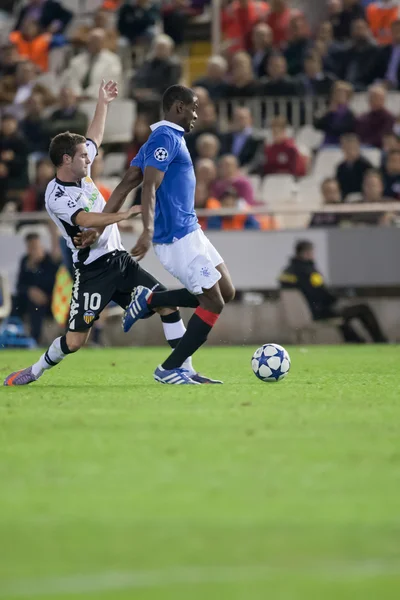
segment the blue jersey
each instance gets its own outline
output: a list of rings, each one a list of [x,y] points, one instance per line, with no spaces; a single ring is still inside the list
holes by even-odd
[[[184,139],[184,129],[177,125],[164,120],[151,126],[152,132],[148,140],[141,148],[138,154],[131,162],[131,166],[137,166],[144,172],[147,166],[153,167],[165,173],[164,178],[156,193],[156,199],[153,242],[162,244],[177,241],[200,227],[194,208],[195,188],[196,180],[192,161]]]

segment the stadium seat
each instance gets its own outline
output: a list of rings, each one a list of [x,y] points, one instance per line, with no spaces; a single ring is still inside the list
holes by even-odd
[[[117,176],[121,176],[124,170],[125,165],[126,161],[126,154],[122,152],[113,152],[106,155],[104,161],[104,176],[108,177]]]
[[[293,198],[296,191],[294,176],[288,175],[269,175],[264,178],[261,188],[261,200],[270,207],[278,207],[283,202],[290,202]]]
[[[104,186],[108,188],[112,191],[116,188],[116,186],[120,183],[121,179],[120,177],[115,177],[109,176],[111,177],[101,177],[100,179],[100,183]]]
[[[11,311],[11,303],[12,305],[11,294],[9,284],[8,277],[6,273],[0,273],[0,320],[8,317]]]
[[[380,168],[382,159],[382,154],[380,150],[376,148],[364,147],[361,150],[362,155],[370,161],[375,168]]]
[[[361,92],[354,94],[350,104],[351,108],[357,116],[369,110],[368,101],[368,94],[365,92]]]
[[[132,130],[136,115],[136,106],[135,102],[129,99],[120,99],[110,104],[105,130],[103,143],[126,143],[131,141],[132,137]],[[83,101],[80,105],[81,110],[88,115],[89,121],[93,118],[96,102],[94,99],[89,101]]]
[[[320,147],[322,143],[324,138],[324,134],[313,127],[309,125],[305,125],[297,132],[296,139],[296,144],[299,146],[303,146],[307,147],[310,151],[314,151]]]
[[[312,170],[312,174],[315,180],[319,183],[327,177],[331,177],[335,174],[337,166],[343,159],[343,154],[340,148],[332,147],[327,147],[321,149],[317,154],[314,165]]]
[[[314,321],[307,303],[302,294],[299,290],[288,290],[280,290],[280,303],[283,320],[289,329],[292,335],[293,342],[299,344],[315,342],[317,334],[321,333],[321,338],[324,337],[323,341],[334,333],[337,342],[341,342],[340,337],[337,331],[337,327],[342,323],[342,318],[336,318],[320,321]]]
[[[261,191],[261,177],[258,175],[249,175],[248,177],[252,185],[254,192],[254,194],[257,199],[260,195]]]
[[[300,203],[308,208],[313,209],[318,208],[321,204],[320,183],[315,177],[311,176],[309,177],[305,177],[299,180],[298,185],[297,198]]]

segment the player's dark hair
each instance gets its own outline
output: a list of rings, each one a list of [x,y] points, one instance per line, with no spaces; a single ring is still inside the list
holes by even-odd
[[[32,233],[34,232],[27,234],[24,239],[25,243],[30,243],[28,242],[36,240],[40,239],[40,237],[38,233]]]
[[[190,104],[194,101],[195,94],[193,90],[184,86],[178,85],[173,85],[166,90],[163,96],[162,102],[163,112],[166,113],[171,109],[175,102],[181,102],[186,105]]]
[[[71,133],[69,131],[56,135],[51,141],[49,149],[49,156],[55,167],[60,167],[63,162],[63,156],[66,154],[73,158],[76,152],[77,146],[86,142],[86,138],[82,135]]]
[[[313,244],[311,241],[307,240],[301,240],[296,243],[295,248],[295,256],[299,256],[305,252],[312,249],[313,248]]]

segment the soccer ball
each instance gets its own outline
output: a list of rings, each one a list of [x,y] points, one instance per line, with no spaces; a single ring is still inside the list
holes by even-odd
[[[285,378],[288,374],[291,364],[290,358],[288,353],[282,346],[270,343],[272,344],[266,344],[256,350],[252,358],[252,369],[256,376],[261,380],[265,382],[277,382]]]

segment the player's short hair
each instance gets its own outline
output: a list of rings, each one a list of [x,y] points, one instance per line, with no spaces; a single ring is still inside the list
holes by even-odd
[[[40,238],[39,234],[37,233],[32,232],[27,234],[24,239],[25,243],[28,243],[35,240],[39,240]]]
[[[86,143],[86,138],[81,135],[68,132],[61,133],[57,135],[52,139],[49,149],[49,156],[55,167],[61,167],[63,160],[63,156],[66,154],[73,158],[76,152],[77,146],[83,143]]]
[[[303,252],[313,249],[314,246],[312,242],[308,240],[300,240],[296,242],[295,249],[295,254],[296,256],[300,256]]]
[[[190,104],[194,101],[195,94],[193,90],[184,86],[178,85],[173,85],[166,90],[163,96],[162,104],[163,110],[166,113],[171,109],[175,102],[182,102],[186,105]]]

